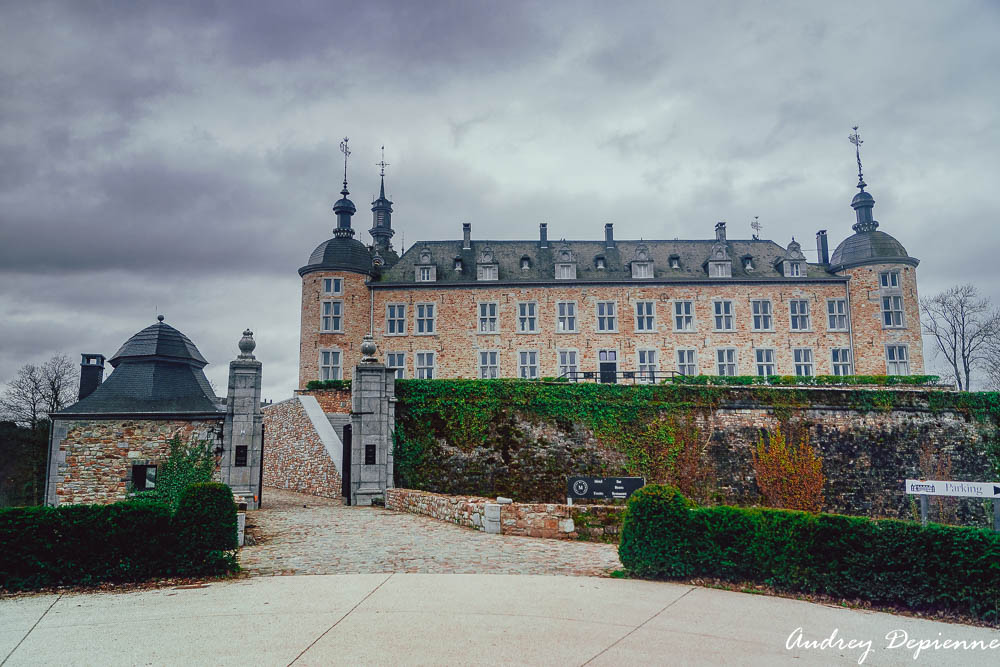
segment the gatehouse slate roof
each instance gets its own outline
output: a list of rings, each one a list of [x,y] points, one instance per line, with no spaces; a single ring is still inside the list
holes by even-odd
[[[870,231],[860,231],[845,239],[834,251],[831,257],[831,270],[838,270],[873,263],[878,263],[884,261],[909,264],[916,266],[919,261],[908,256],[907,252],[900,242],[890,235],[881,231],[874,230]]]
[[[54,414],[60,418],[84,417],[135,416],[208,416],[225,414],[224,401],[216,396],[202,370],[207,362],[189,338],[174,328],[160,321],[137,333],[124,343],[110,361],[115,370],[89,396]]]
[[[709,240],[616,240],[614,248],[606,248],[604,241],[579,241],[549,240],[547,249],[539,247],[539,241],[510,241],[472,240],[471,249],[463,250],[461,240],[417,242],[406,251],[395,265],[383,273],[377,285],[416,284],[420,285],[506,283],[539,283],[572,284],[576,282],[641,283],[671,281],[678,282],[718,282],[726,280],[778,280],[799,281],[822,278],[840,281],[844,279],[831,275],[822,264],[808,264],[807,278],[785,278],[776,266],[778,261],[788,256],[786,249],[771,240],[730,240],[726,242],[728,257],[732,262],[732,279],[710,278],[706,268],[711,251],[718,241]],[[566,245],[575,256],[577,267],[576,280],[555,280],[556,254]],[[654,265],[654,279],[633,279],[630,265],[639,246],[645,246]],[[477,281],[476,263],[481,251],[487,247],[492,251],[499,275],[497,281]],[[424,246],[430,251],[432,264],[436,266],[437,281],[429,283],[415,283],[415,270]],[[753,271],[744,270],[743,259],[746,255],[752,257]],[[670,269],[670,258],[676,255],[680,263],[680,269]],[[596,269],[597,257],[604,257],[606,269]],[[462,259],[461,273],[454,271],[455,257]],[[529,269],[521,269],[521,257],[528,257]]]

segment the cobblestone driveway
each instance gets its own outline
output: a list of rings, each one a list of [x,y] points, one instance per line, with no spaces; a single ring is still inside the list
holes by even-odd
[[[509,536],[492,535],[425,517],[366,507],[347,507],[331,500],[274,489],[264,488],[264,509],[248,514],[248,521],[263,538],[262,543],[242,548],[240,562],[245,571],[260,575],[291,574],[386,573],[392,572],[581,575],[599,576],[621,567],[615,545]]]

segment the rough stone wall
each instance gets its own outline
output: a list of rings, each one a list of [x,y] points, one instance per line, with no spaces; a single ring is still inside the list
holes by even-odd
[[[265,435],[263,465],[263,485],[335,499],[342,498],[342,487],[341,476],[300,401],[296,397],[282,402],[269,405],[263,409]]]
[[[296,390],[295,395],[306,395],[315,397],[326,415],[335,414],[340,414],[349,415],[351,412],[351,392],[349,389],[341,390]]]
[[[216,441],[216,433],[221,432],[223,422],[211,420],[188,421],[178,420],[56,420],[54,427],[55,437],[49,498],[50,504],[106,504],[126,499],[133,465],[159,465],[166,459],[169,453],[169,441],[177,435],[184,442],[196,440]]]
[[[851,302],[851,316],[853,324],[857,374],[885,374],[887,368],[885,346],[890,343],[907,345],[911,374],[921,374],[924,368],[919,317],[919,301],[916,282],[916,269],[912,266],[896,264],[880,264],[853,268],[844,272],[850,276]],[[901,295],[903,299],[903,328],[887,328],[883,323],[881,298],[883,294]],[[899,271],[900,288],[896,290],[881,290],[879,274],[885,271]]]

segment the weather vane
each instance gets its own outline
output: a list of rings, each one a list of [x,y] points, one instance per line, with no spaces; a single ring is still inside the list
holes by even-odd
[[[849,135],[849,139],[856,148],[856,156],[859,172],[859,182],[857,186],[863,193],[867,184],[863,181],[862,166],[860,155],[860,146],[863,142],[858,133],[858,126],[853,126],[854,133]]]
[[[759,240],[759,233],[763,226],[758,221],[759,216],[754,216],[754,220],[749,224],[754,231],[753,240]]]
[[[384,176],[384,171],[386,166],[390,165],[384,161],[384,144],[381,148],[381,152],[382,158],[380,162],[375,165],[380,167],[380,176]]]
[[[351,152],[348,146],[349,138],[345,136],[343,140],[340,144],[340,150],[344,155],[344,182],[346,188],[347,176],[347,160]]]

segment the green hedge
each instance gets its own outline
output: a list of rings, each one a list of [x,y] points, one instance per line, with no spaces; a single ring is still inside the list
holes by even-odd
[[[697,507],[672,487],[647,485],[628,500],[618,555],[627,571],[635,576],[657,578],[713,577],[738,583],[752,580],[784,591],[813,593],[906,606],[913,609],[954,611],[994,622],[1000,620],[1000,534],[983,529],[930,524],[926,527],[910,522],[755,508]]]
[[[71,505],[56,507],[23,507],[0,509],[0,589],[22,590],[61,585],[90,585],[102,582],[124,582],[171,576],[196,576],[227,573],[239,569],[230,550],[236,547],[236,517],[230,490],[226,485],[214,484],[212,494],[218,496],[224,490],[229,496],[230,508],[215,500],[206,510],[178,512],[174,516],[164,503],[142,499],[103,505]],[[194,488],[181,502],[192,503],[203,497],[205,492]]]
[[[306,390],[351,390],[351,380],[312,380],[307,383]]]
[[[667,379],[663,383],[686,385],[709,385],[732,386],[766,385],[775,386],[924,386],[937,384],[941,377],[933,375],[907,375],[903,376],[865,375],[836,376],[830,375],[804,376],[724,376],[708,375],[686,376],[677,375]]]

